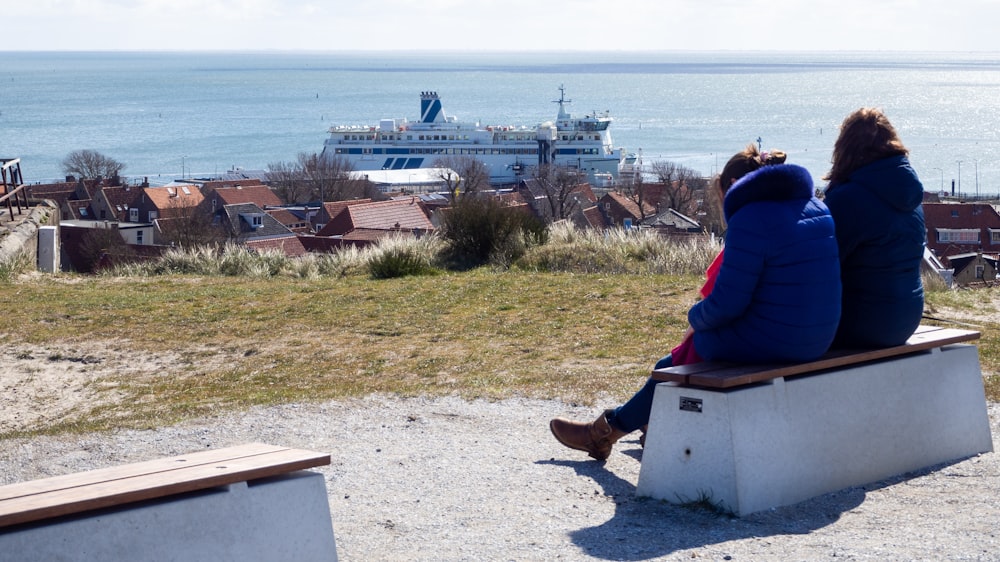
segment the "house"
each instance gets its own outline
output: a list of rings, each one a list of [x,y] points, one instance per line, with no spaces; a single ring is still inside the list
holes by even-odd
[[[951,256],[974,254],[1000,255],[1000,216],[992,205],[981,203],[924,203],[923,208],[927,233],[927,246],[947,267]],[[956,279],[959,271],[956,267]]]
[[[140,188],[129,186],[106,186],[96,190],[92,196],[90,204],[92,219],[97,220],[109,220],[123,222],[129,222],[130,209],[136,207],[135,200],[141,195]]]
[[[154,222],[160,218],[179,218],[187,216],[201,205],[205,198],[200,191],[192,186],[183,183],[161,187],[149,187],[141,188],[141,194],[135,201],[134,211],[130,210],[130,222]]]
[[[251,249],[261,252],[269,250],[278,250],[289,256],[300,256],[305,254],[306,250],[296,235],[275,218],[253,203],[244,203],[224,206],[222,213],[224,224],[231,237],[241,244]]]
[[[156,244],[164,244],[169,236],[165,234],[169,231],[184,230],[184,228],[175,226],[194,219],[204,198],[200,191],[190,185],[181,183],[168,185],[163,187],[147,187],[139,188],[139,194],[133,201],[129,209],[128,222],[151,223],[156,225]]]
[[[669,208],[664,211],[657,214],[642,221],[642,226],[648,226],[655,229],[662,235],[695,234],[700,234],[704,233],[704,229],[699,222],[671,208]]]
[[[90,202],[94,191],[101,185],[105,185],[102,180],[73,180],[71,176],[66,181],[50,184],[38,184],[25,186],[26,193],[29,200],[52,200],[60,210],[61,220],[93,220],[93,215],[90,211]]]
[[[256,205],[262,209],[281,206],[283,202],[279,196],[266,185],[252,181],[248,184],[218,181],[206,182],[202,185],[201,191],[205,197],[204,204],[210,214],[215,215],[220,212],[224,206],[251,203]]]
[[[1000,278],[1000,269],[998,269],[998,258],[994,256],[988,256],[981,253],[968,253],[950,256],[949,260],[954,270],[953,277],[954,283],[964,286],[977,283],[995,284]]]
[[[598,201],[598,205],[608,224],[612,226],[626,228],[636,226],[646,217],[654,215],[656,211],[655,207],[644,201],[641,212],[639,205],[630,198],[618,192],[613,191],[606,194]]]
[[[367,203],[371,203],[372,199],[357,199],[352,200],[329,202],[323,202],[317,214],[312,216],[312,228],[314,232],[319,232],[336,216],[347,206]]]
[[[357,230],[374,231],[380,238],[398,232],[411,232],[417,234],[434,231],[434,227],[419,199],[414,196],[401,199],[345,205],[317,234],[317,236],[334,236],[343,237]]]
[[[121,261],[123,254],[129,255],[131,260],[141,256],[150,257],[159,255],[164,247],[153,245],[155,233],[154,225],[146,223],[133,223],[103,220],[68,220],[60,222],[59,232],[62,268],[66,271],[90,272],[100,267],[101,262],[105,265]],[[116,254],[110,261],[101,258],[101,254],[107,256],[109,252]],[[121,239],[116,242],[107,237],[112,235]]]
[[[297,233],[311,233],[311,226],[309,221],[304,214],[295,210],[284,208],[267,208],[265,211],[291,231]]]
[[[75,182],[62,182],[50,184],[42,184],[26,185],[24,188],[29,201],[34,201],[51,200],[59,210],[61,220],[71,220],[70,211],[66,205],[68,201],[74,198],[78,184]]]

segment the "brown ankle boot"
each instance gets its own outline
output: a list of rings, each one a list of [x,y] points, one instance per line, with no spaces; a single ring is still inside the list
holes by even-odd
[[[627,433],[615,428],[610,424],[607,417],[611,410],[606,410],[593,422],[589,423],[575,422],[561,418],[557,418],[550,421],[550,429],[557,440],[567,447],[587,452],[592,457],[598,460],[605,460],[610,454],[613,444]]]

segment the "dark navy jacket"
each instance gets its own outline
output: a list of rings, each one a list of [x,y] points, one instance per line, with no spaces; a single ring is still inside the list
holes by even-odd
[[[812,178],[807,169],[786,164],[762,168],[738,180],[725,195],[724,208],[728,229],[722,265],[712,293],[689,310],[688,319],[694,330],[695,349],[703,359],[741,362],[806,361],[814,359],[826,352],[834,338],[840,315],[841,283],[834,223],[827,207],[815,197]]]
[[[840,255],[843,287],[842,318],[835,345],[839,347],[887,347],[903,343],[919,324],[923,311],[923,292],[920,271],[926,237],[926,232],[922,207],[923,187],[905,156],[896,156],[874,162],[855,171],[845,183],[830,185],[825,192],[825,201],[835,219]]]

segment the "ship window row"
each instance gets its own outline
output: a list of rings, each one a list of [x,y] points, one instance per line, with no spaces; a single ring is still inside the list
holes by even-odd
[[[475,156],[498,155],[515,155],[536,156],[539,151],[535,148],[482,148],[478,147],[462,148],[377,148],[339,148],[335,148],[335,154],[360,155],[409,155],[413,154],[426,155],[466,155]],[[566,156],[583,155],[596,155],[600,153],[597,148],[559,148],[557,154]]]
[[[468,141],[470,136],[466,135],[419,135],[417,140],[425,141]]]
[[[361,155],[408,155],[413,154],[428,155],[477,155],[481,156],[490,155],[538,155],[537,148],[446,148],[442,147],[437,148],[343,148],[335,148],[335,154]],[[579,151],[573,148],[572,153],[596,153],[596,149],[583,149]]]
[[[600,135],[587,136],[583,135],[561,135],[561,140],[568,142],[572,140],[582,141],[585,140],[589,140],[600,141],[601,139]]]

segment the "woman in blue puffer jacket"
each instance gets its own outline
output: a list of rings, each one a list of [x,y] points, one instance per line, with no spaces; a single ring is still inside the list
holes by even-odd
[[[923,313],[924,303],[920,266],[923,258],[926,234],[922,205],[923,187],[907,158],[908,152],[887,117],[878,109],[862,108],[847,116],[835,145],[824,200],[835,220],[843,284],[842,317],[834,347],[874,348],[903,344],[919,325]]]
[[[712,292],[689,310],[688,319],[693,331],[694,349],[702,359],[752,363],[808,361],[819,357],[829,348],[836,332],[840,314],[841,281],[834,222],[826,206],[814,196],[812,176],[802,167],[787,164],[765,165],[755,145],[730,158],[718,181],[725,187],[724,212],[728,227],[723,260]],[[594,422],[584,423],[557,418],[550,421],[550,430],[563,445],[586,452],[598,460],[606,459],[618,438],[647,425],[656,381],[652,379],[623,406],[603,412]]]
[[[769,362],[801,362],[816,359],[829,349],[840,315],[840,274],[834,224],[829,211],[815,196],[812,177],[805,168],[786,164],[765,167],[742,178],[729,189],[724,199],[724,213],[728,227],[722,267],[712,293],[689,310],[688,319],[694,331],[694,346],[702,359],[752,363]]]

